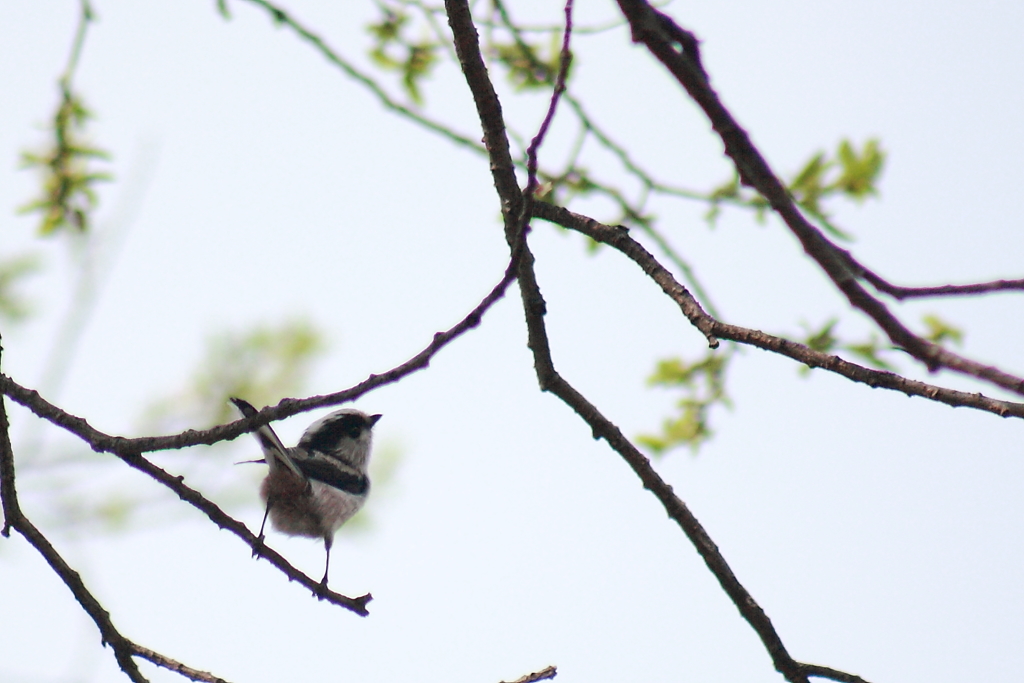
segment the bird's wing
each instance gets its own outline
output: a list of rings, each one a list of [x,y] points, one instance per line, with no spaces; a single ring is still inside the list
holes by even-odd
[[[264,455],[265,460],[272,471],[281,463],[300,478],[305,479],[306,475],[300,470],[279,438],[269,425],[260,426],[255,434],[260,442]],[[231,402],[237,407],[244,417],[248,418],[257,415],[259,411],[246,401],[232,397]]]
[[[354,495],[365,495],[369,488],[369,480],[367,476],[322,456],[295,459],[295,464],[307,478],[325,483],[332,487]]]

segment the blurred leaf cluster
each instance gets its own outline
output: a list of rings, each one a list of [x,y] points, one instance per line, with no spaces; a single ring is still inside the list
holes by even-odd
[[[489,54],[507,69],[507,77],[517,90],[546,89],[553,88],[560,67],[560,47],[557,34],[552,34],[552,39],[546,49],[537,44],[531,44],[522,39],[517,33],[515,39],[508,42],[491,42],[488,46]]]
[[[958,346],[962,345],[964,336],[964,332],[959,328],[943,320],[935,314],[928,314],[923,317],[922,321],[926,328],[922,336],[932,342],[941,345],[948,341]]]
[[[788,184],[787,188],[800,208],[828,232],[839,239],[850,240],[851,236],[833,223],[829,214],[822,205],[822,201],[839,196],[859,202],[878,194],[877,183],[884,166],[885,154],[877,139],[868,139],[859,151],[849,140],[844,139],[839,144],[833,156],[820,151],[810,158]],[[763,220],[769,208],[767,201],[758,194],[741,187],[738,176],[734,175],[730,180],[711,191],[707,197],[711,205],[705,218],[713,224],[719,216],[723,203],[753,208],[759,220]]]
[[[145,414],[145,431],[176,431],[184,427],[212,426],[238,418],[228,402],[230,396],[239,396],[258,406],[273,404],[285,396],[298,395],[306,383],[312,364],[325,350],[324,335],[307,320],[292,320],[276,326],[258,325],[247,331],[221,333],[207,340],[206,354],[185,386],[171,395],[152,404]]]
[[[96,183],[112,179],[110,174],[92,169],[92,162],[111,158],[108,153],[88,143],[85,134],[86,124],[93,116],[78,97],[66,85],[62,90],[62,97],[52,124],[53,140],[47,148],[38,152],[23,152],[22,167],[40,169],[43,178],[41,196],[18,208],[21,213],[42,213],[39,229],[41,235],[50,235],[62,229],[71,228],[81,232],[88,231],[90,213],[97,205]]]
[[[710,351],[701,359],[691,364],[680,358],[671,358],[658,361],[655,371],[647,380],[649,385],[681,390],[684,397],[678,401],[679,414],[663,420],[662,431],[658,434],[642,434],[637,437],[637,442],[658,456],[671,449],[687,445],[694,453],[713,433],[708,424],[708,412],[713,405],[720,404],[730,408],[730,402],[724,388],[724,372],[729,355]]]
[[[860,361],[871,367],[882,370],[893,371],[895,367],[880,356],[881,352],[892,351],[892,346],[879,340],[874,333],[865,341],[855,342],[845,342],[835,335],[835,329],[839,322],[839,318],[833,318],[817,329],[806,329],[807,335],[801,342],[815,351],[830,354],[845,351]],[[801,374],[808,374],[812,368],[803,365],[800,369]]]
[[[39,271],[41,266],[38,258],[33,255],[23,255],[0,261],[0,317],[12,322],[19,322],[27,318],[31,312],[31,308],[27,301],[17,290],[18,285],[29,276]]]
[[[436,41],[423,38],[415,40],[409,37],[410,14],[398,5],[391,6],[379,4],[383,16],[380,21],[367,27],[375,42],[369,53],[374,62],[384,69],[399,72],[403,87],[412,101],[418,105],[422,105],[424,100],[420,85],[422,80],[429,76],[437,61],[437,54],[440,44]]]
[[[817,329],[807,329],[807,335],[801,342],[814,350],[822,353],[835,354],[845,351],[859,361],[873,368],[894,372],[899,370],[894,364],[883,358],[882,354],[898,350],[889,343],[879,339],[877,335],[871,334],[867,340],[856,342],[844,341],[834,333],[839,322],[839,318],[833,318]],[[958,345],[962,343],[963,331],[933,314],[923,316],[922,321],[926,329],[922,336],[933,343],[940,344],[949,341]],[[799,370],[803,374],[808,374],[812,368],[804,366]]]

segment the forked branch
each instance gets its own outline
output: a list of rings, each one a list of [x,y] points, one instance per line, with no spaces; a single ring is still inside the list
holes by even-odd
[[[622,434],[620,430],[555,370],[544,320],[545,308],[533,267],[534,259],[527,245],[523,244],[524,256],[519,267],[519,279],[528,331],[528,346],[533,351],[535,369],[541,390],[552,392],[575,411],[590,427],[595,438],[603,438],[630,466],[647,489],[651,490],[687,536],[742,615],[760,636],[776,667],[792,683],[808,683],[807,666],[795,661],[789,654],[766,614],[740,583],[712,540],[688,508],[651,466],[649,460]],[[516,182],[499,101],[488,75],[479,46],[477,34],[466,0],[446,0],[445,5],[454,37],[458,57],[478,110],[491,163],[491,171],[501,204],[507,240],[514,236],[519,211],[524,198]]]

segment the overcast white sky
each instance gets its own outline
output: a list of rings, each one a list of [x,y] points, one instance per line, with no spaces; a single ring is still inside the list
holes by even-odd
[[[395,479],[369,500],[370,529],[338,538],[331,587],[351,595],[373,592],[368,619],[318,602],[192,510],[147,530],[54,540],[128,638],[233,682],[442,680],[475,683],[508,680],[555,663],[561,681],[779,681],[763,648],[684,537],[619,458],[554,397],[537,392],[516,292],[422,372],[360,400],[360,408],[382,413],[377,442],[403,454]],[[332,343],[308,390],[334,392],[404,361],[471,309],[499,278],[508,258],[486,162],[384,111],[369,94],[252,5],[232,1],[233,20],[220,19],[213,2],[140,3],[99,0],[76,84],[97,116],[95,140],[113,153],[117,182],[102,188],[99,227],[127,225],[113,268],[57,403],[107,432],[132,434],[148,401],[182,386],[212,333],[303,315],[326,330]],[[697,456],[676,452],[656,465],[707,528],[740,579],[768,613],[794,658],[856,673],[873,682],[1015,680],[1024,668],[1024,455],[1019,422],[873,390],[819,372],[803,378],[791,362],[749,349],[736,360],[727,387],[735,408],[713,413],[716,436]],[[1024,6],[1020,2],[779,2],[671,3],[666,10],[699,36],[714,86],[777,170],[789,175],[816,150],[877,135],[889,154],[880,200],[836,211],[862,261],[901,284],[935,284],[1024,276],[1021,188],[1024,184]],[[590,257],[579,240],[537,223],[532,239],[558,369],[630,435],[656,428],[673,397],[643,386],[656,357],[700,353],[703,340],[640,272],[608,249]],[[64,248],[35,238],[34,220],[14,212],[35,190],[33,174],[17,170],[19,150],[40,143],[77,18],[77,2],[2,1],[0,14],[0,258],[33,249],[47,267],[26,289],[40,309],[30,325],[4,332],[3,371],[29,387],[38,385],[54,331],[68,304]],[[704,208],[666,201],[653,207],[677,246],[692,261],[728,322],[794,335],[846,309],[780,225],[730,211],[712,232],[700,218]],[[598,120],[663,179],[699,189],[718,185],[730,172],[707,122],[621,28],[576,42],[575,88]],[[15,683],[124,681],[97,631],[39,556],[19,538],[0,539],[0,681]],[[986,299],[919,303],[900,309],[913,325],[931,311],[968,330],[963,353],[1024,373],[1024,308],[1019,294]],[[285,4],[347,57],[365,64],[372,4],[307,2]],[[425,89],[429,109],[475,138],[480,135],[466,87],[448,67]],[[224,463],[227,477],[257,478],[257,471],[226,467],[256,445],[240,441],[229,453],[197,448],[158,457],[163,466],[183,472],[200,461]],[[323,566],[320,544],[272,535],[270,543],[315,577]],[[528,134],[539,122],[544,100],[506,101],[507,118]],[[530,23],[558,20],[559,3],[516,3],[513,16]],[[577,0],[580,23],[613,18],[614,3]],[[124,490],[175,504],[146,478],[128,474]],[[568,146],[565,116],[558,118],[547,154]],[[284,440],[295,440],[314,415],[279,425]],[[44,517],[43,497],[21,489],[27,514]],[[254,484],[250,504],[238,513],[254,529],[261,520]],[[11,407],[16,436],[30,433],[30,416]],[[855,337],[868,328],[851,314],[840,329]],[[143,665],[153,681],[183,680]],[[981,389],[941,373],[930,380]],[[50,431],[51,448],[71,443]]]

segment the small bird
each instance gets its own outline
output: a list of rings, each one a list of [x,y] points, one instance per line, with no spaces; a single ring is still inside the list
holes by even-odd
[[[270,469],[261,485],[260,494],[267,506],[258,538],[261,547],[268,516],[275,529],[288,535],[318,538],[323,538],[326,552],[325,572],[320,585],[324,591],[327,587],[331,549],[335,532],[364,505],[370,486],[367,469],[371,449],[372,429],[382,415],[369,415],[354,409],[341,409],[314,422],[305,432],[295,448],[286,448],[269,425],[260,426],[256,432],[264,454],[264,460]],[[245,418],[255,415],[259,412],[250,403],[238,398],[230,398]],[[253,552],[259,554],[259,545]]]

